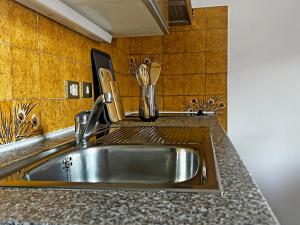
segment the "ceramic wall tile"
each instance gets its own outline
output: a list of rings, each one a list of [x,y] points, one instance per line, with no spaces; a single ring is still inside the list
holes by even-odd
[[[224,111],[223,109],[221,114],[227,114],[228,110],[228,95],[226,94],[227,95],[223,94],[225,95],[220,94],[218,95],[220,98],[220,102],[224,103]],[[207,95],[207,97],[211,97],[213,95]]]
[[[38,25],[39,41],[38,46],[39,44],[39,50],[42,52],[55,55],[60,56],[62,51],[60,43],[60,31],[59,24],[43,16],[38,16]]]
[[[163,38],[163,52],[166,53],[180,53],[184,52],[184,33],[180,31],[181,32],[172,32],[167,35],[166,34]]]
[[[62,106],[63,100],[49,99],[45,99],[41,101],[41,109],[42,107],[41,114],[41,129],[43,133],[48,133],[57,130],[62,129],[62,121],[65,116],[62,111]]]
[[[76,36],[79,35],[73,32],[73,31],[66,27],[60,26],[59,29],[59,34],[60,32],[59,38],[60,42],[57,44],[61,46],[61,50],[62,56],[68,59],[72,60],[76,60],[77,56],[76,45],[80,44],[81,43],[75,42],[76,40]],[[77,41],[80,39],[78,37]]]
[[[66,100],[62,100],[62,112],[61,110],[62,116],[61,121],[63,129],[65,127],[75,126],[74,125],[74,119],[77,114],[81,111],[79,105],[79,101],[76,99],[64,99]]]
[[[80,34],[77,34],[76,36],[81,39],[82,38],[83,38],[82,40],[87,43],[89,43],[89,47],[90,49],[94,48],[98,48],[100,42],[95,41],[84,36]]]
[[[72,30],[73,47],[72,46],[71,51],[73,51],[72,55],[73,55],[70,59],[75,61],[78,62],[83,63],[87,65],[90,65],[91,63],[91,49],[96,48],[97,48],[98,44],[98,43],[92,40],[85,37],[78,33],[74,33]]]
[[[205,29],[205,9],[203,8],[193,9],[193,17],[192,24],[188,26],[185,26],[185,30],[194,30]]]
[[[39,56],[39,60],[40,66],[39,65],[40,81],[40,97],[43,98],[64,98],[65,96],[64,90],[64,85],[63,74],[61,74],[61,68],[64,62],[59,58],[51,55],[41,53]]]
[[[159,111],[163,111],[164,109],[164,97],[162,96],[158,96],[157,100],[158,102],[158,107]]]
[[[76,33],[73,31],[72,30],[72,34],[74,41],[75,44],[72,49],[72,51],[74,51],[74,53],[71,53],[75,56],[71,57],[71,59],[76,61],[87,65],[91,65],[91,49],[95,48],[98,49],[99,43],[92,40],[78,33]]]
[[[91,62],[91,49],[92,49],[98,46],[98,45],[99,44],[94,41],[85,37],[78,33],[74,33],[72,30],[72,37],[74,45],[72,48],[72,51],[74,51],[73,55],[71,58],[71,60],[76,60],[74,61],[86,64],[90,64]]]
[[[6,46],[2,43],[2,45],[0,42],[0,99],[11,99],[12,97],[12,92],[11,73],[11,55],[10,48]]]
[[[159,96],[164,94],[164,79],[162,75],[158,80],[156,84],[156,87],[157,95],[159,95]]]
[[[184,75],[183,78],[184,88],[183,86],[184,95],[188,96],[189,95],[205,95],[206,91],[205,86],[205,74],[198,74],[194,75]]]
[[[10,2],[9,0],[9,21],[10,37],[10,41],[12,46],[28,48],[33,49],[37,49],[38,40],[37,17],[37,13],[11,0]]]
[[[174,75],[170,76],[165,76],[163,77],[164,83],[164,94],[165,96],[170,95],[182,95],[184,88],[183,75]]]
[[[122,74],[129,74],[129,56],[128,54],[124,52],[120,52],[120,58],[121,56],[120,63],[120,69],[119,69]]]
[[[190,95],[188,96],[184,96],[184,102],[189,101],[193,101],[195,99],[200,99],[198,100],[203,99],[205,99],[207,97],[204,95]]]
[[[224,129],[226,132],[228,128],[228,124],[227,119],[228,115],[226,114],[221,114],[223,115],[219,115],[217,116],[218,120]]]
[[[91,110],[93,108],[94,104],[94,98],[83,98],[82,100],[81,98],[79,102],[78,100],[78,104],[79,112],[87,110]]]
[[[41,107],[39,99],[36,99],[32,98],[34,99],[12,100],[12,114],[14,121],[18,121],[18,122],[14,129],[15,141],[18,141],[27,138],[42,134],[41,127]]]
[[[205,73],[205,61],[206,53],[204,52],[200,52],[196,53],[184,53],[184,74],[194,74]]]
[[[196,106],[194,106],[195,108],[198,107],[202,107],[197,105],[199,105],[202,104],[204,99],[206,99],[206,96],[204,95],[191,95],[189,96],[184,96],[184,110],[187,111],[191,108],[189,104],[193,103],[193,102],[197,101]]]
[[[26,49],[13,47],[11,52],[12,60],[12,72],[11,70],[12,78],[12,94],[13,98],[40,98],[39,73],[39,61],[38,52],[30,49]]]
[[[77,72],[78,73],[77,80],[80,81],[89,82],[93,82],[93,77],[92,70],[90,65],[87,65],[79,63],[75,65],[77,66]]]
[[[207,74],[206,77],[206,93],[209,95],[226,95],[227,93],[227,74],[225,73],[221,73],[219,74]]]
[[[113,38],[111,46],[118,48],[125,52],[127,54],[129,54],[130,50],[130,38],[125,38],[126,37],[122,38]]]
[[[215,7],[205,8],[205,28],[208,29],[218,29],[220,28],[227,29],[228,25],[228,7],[224,6],[225,7]]]
[[[184,104],[183,106],[184,101],[184,97],[182,96],[164,96],[164,111],[183,111],[184,109]]]
[[[78,40],[77,46],[78,44],[77,49],[78,49],[77,52],[76,60],[81,63],[88,65],[92,64],[91,63],[91,48],[93,48],[92,43],[83,36],[82,35],[78,35],[77,42]],[[98,46],[95,48],[99,49],[99,43]]]
[[[122,101],[124,110],[126,112],[130,112],[131,110],[131,97],[122,97]]]
[[[116,46],[121,49],[126,53],[129,54],[130,52],[130,38],[124,37],[122,38],[113,38],[120,41],[118,41],[119,45]]]
[[[9,114],[13,111],[11,109],[12,107],[12,101],[10,100],[0,100],[0,112],[2,112],[4,114]]]
[[[13,132],[14,127],[12,113],[12,104],[11,100],[0,100],[0,123],[2,124],[7,123],[5,124],[9,125],[4,128],[3,126],[0,126],[0,146],[8,143],[14,141],[14,137]]]
[[[10,43],[10,39],[9,22],[9,18],[8,14],[9,10],[9,1],[7,0],[1,0],[0,3],[0,44],[3,43],[1,44],[9,45]]]
[[[128,75],[129,85],[130,89],[129,87],[129,95],[132,96],[139,96],[139,85],[137,81],[133,75]]]
[[[226,73],[227,71],[227,52],[206,52],[206,73]]]
[[[118,85],[121,97],[122,96],[129,96],[129,82],[130,82],[128,78],[128,75],[126,75],[119,73],[115,73],[116,80],[118,83]]]
[[[144,54],[145,52],[143,50],[143,38],[141,37],[132,37],[134,38],[130,38],[130,53],[131,55],[135,55]]]
[[[187,52],[198,52],[205,51],[205,30],[198,30],[194,31],[185,31],[184,34],[184,51]]]
[[[187,60],[185,58],[184,60],[184,55],[181,53],[177,53],[179,54],[163,54],[162,61],[162,69],[161,74],[166,75],[178,74],[182,74],[184,73],[184,69],[183,62]]]
[[[80,79],[84,76],[81,68],[83,67],[83,64],[76,63],[76,62],[65,59],[62,59],[60,63],[60,67],[59,74],[61,74],[63,80],[79,81],[83,79]]]
[[[137,112],[139,108],[139,98],[137,97],[131,97],[131,111],[133,112]]]
[[[36,99],[29,100],[24,100],[0,101],[0,125],[1,123],[0,130],[0,145],[6,144],[14,141],[18,141],[38,135],[41,133],[40,126],[40,112],[39,101]]]
[[[146,37],[142,38],[142,47],[143,53],[148,52],[146,53],[150,55],[161,54],[162,52],[162,44],[163,38],[160,36],[153,36],[151,37]]]
[[[122,51],[120,49],[113,47],[112,46],[111,53],[111,57],[114,69],[116,72],[120,72],[121,73],[122,68],[122,64],[124,60],[122,57]],[[126,61],[126,64],[128,64],[128,58]]]
[[[97,49],[110,55],[111,55],[111,48],[112,48],[110,44],[102,42],[100,42],[96,48]],[[89,50],[89,54],[91,54],[90,52]]]
[[[181,26],[173,25],[169,25],[169,31],[170,33],[178,31],[183,31],[187,28],[185,27],[189,27],[189,25],[179,25]]]
[[[214,29],[210,30],[206,30],[205,32],[206,40],[206,50],[209,51],[227,51],[227,46],[228,38],[227,29]]]

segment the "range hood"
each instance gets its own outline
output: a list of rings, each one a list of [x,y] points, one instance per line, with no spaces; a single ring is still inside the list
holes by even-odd
[[[169,0],[169,24],[170,26],[175,25],[187,25],[191,24],[192,18],[192,10],[191,1],[189,0]]]

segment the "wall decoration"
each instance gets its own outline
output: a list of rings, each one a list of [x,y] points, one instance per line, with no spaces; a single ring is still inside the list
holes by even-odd
[[[224,102],[222,96],[213,96],[209,97],[202,97],[201,99],[194,97],[196,98],[189,99],[191,100],[186,99],[184,104],[185,106],[185,111],[192,112],[204,111],[213,112],[218,115],[223,114],[224,111],[226,107]]]
[[[9,115],[5,115],[2,111],[1,109],[0,111],[0,145],[6,144],[12,142],[14,139],[13,130],[13,126],[12,115],[10,111]]]
[[[13,108],[13,113],[5,114],[1,109],[0,112],[0,145],[7,144],[15,141],[19,141],[23,139],[29,138],[35,135],[39,132],[40,128],[40,120],[37,114],[33,113],[33,109],[37,106],[37,103],[30,103],[17,103]]]

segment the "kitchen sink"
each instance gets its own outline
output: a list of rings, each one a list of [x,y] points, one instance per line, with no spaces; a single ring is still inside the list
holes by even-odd
[[[0,169],[0,186],[6,187],[41,188],[78,189],[117,190],[121,189],[130,190],[159,190],[189,192],[212,192],[221,193],[222,191],[215,159],[209,128],[201,127],[134,127],[114,127],[109,129],[104,136],[95,138],[90,147],[78,149],[73,141],[66,143]]]
[[[194,177],[199,169],[199,156],[193,149],[169,146],[154,146],[132,145],[110,145],[106,146],[96,146],[63,154],[43,162],[44,160],[39,161],[27,168],[24,174],[24,178],[31,181],[54,181],[77,182],[90,182],[94,183],[98,182],[107,183],[144,183],[149,184],[162,183],[174,183],[183,182]]]

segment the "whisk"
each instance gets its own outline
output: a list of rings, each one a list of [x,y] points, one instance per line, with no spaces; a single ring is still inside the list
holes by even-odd
[[[149,85],[149,69],[147,65],[143,64],[141,64],[138,69],[137,71],[136,78],[138,82],[141,87],[145,87]]]

